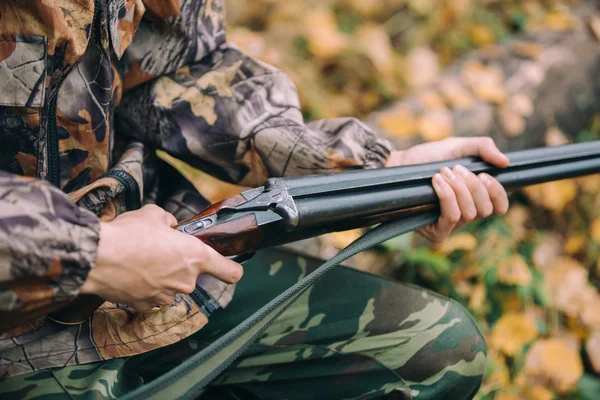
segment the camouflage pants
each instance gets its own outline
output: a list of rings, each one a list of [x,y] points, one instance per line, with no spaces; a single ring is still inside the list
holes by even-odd
[[[339,267],[318,282],[271,326],[263,337],[232,366],[202,395],[202,399],[425,399],[471,399],[479,388],[485,363],[486,345],[474,322],[467,312],[455,302],[428,291],[351,269]],[[138,356],[110,360],[101,363],[73,366],[35,372],[0,381],[0,398],[34,398],[47,399],[114,398],[124,394],[170,369],[237,324],[269,300],[319,265],[319,261],[278,250],[269,250],[257,254],[254,259],[245,264],[245,274],[230,306],[211,315],[210,323],[198,333],[174,345]]]

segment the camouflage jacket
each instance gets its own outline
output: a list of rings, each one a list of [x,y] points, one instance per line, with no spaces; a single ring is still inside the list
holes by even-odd
[[[244,55],[225,39],[221,0],[35,0],[0,2],[0,298],[0,308],[5,311],[32,312],[57,301],[76,296],[94,262],[99,233],[99,219],[107,220],[145,203],[157,203],[183,219],[206,204],[190,184],[154,155],[157,148],[225,181],[258,186],[268,177],[316,173],[344,168],[381,167],[391,148],[356,119],[335,119],[304,123],[294,85],[282,71]],[[0,335],[0,375],[6,376],[59,365],[88,362],[142,353],[177,341],[205,326],[213,309],[226,306],[234,289],[204,275],[198,278],[198,288],[207,298],[201,305],[182,294],[172,306],[140,314],[119,305],[105,303],[88,322],[77,326],[61,326],[44,318]]]

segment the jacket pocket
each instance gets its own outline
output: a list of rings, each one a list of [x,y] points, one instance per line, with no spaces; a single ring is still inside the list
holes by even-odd
[[[38,161],[41,149],[39,147],[41,122],[41,110],[45,103],[47,46],[45,37],[26,35],[4,36],[0,35],[0,142],[3,144],[0,149],[0,168],[4,169],[16,174],[36,177],[38,172]]]
[[[134,210],[141,207],[143,189],[142,178],[143,144],[135,142],[129,145],[115,166],[94,182],[76,191],[68,194],[78,205],[95,213],[104,221],[109,221],[124,212]]]
[[[28,107],[42,107],[44,101],[46,68],[46,38],[38,36],[17,35],[14,39],[0,38],[0,105],[5,106]]]

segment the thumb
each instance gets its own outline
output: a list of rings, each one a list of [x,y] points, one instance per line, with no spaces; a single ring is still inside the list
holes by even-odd
[[[510,163],[509,158],[501,152],[492,139],[488,137],[476,137],[472,138],[457,138],[452,144],[455,148],[455,153],[458,158],[470,156],[479,156],[485,161],[499,167],[507,167]]]

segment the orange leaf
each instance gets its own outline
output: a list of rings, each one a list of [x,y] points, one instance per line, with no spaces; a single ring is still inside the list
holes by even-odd
[[[548,339],[541,339],[535,342],[526,356],[523,372],[529,383],[546,386],[563,395],[574,392],[577,387],[578,382],[583,373],[583,365],[579,355],[579,351],[568,342],[562,338],[552,338]]]
[[[535,322],[531,317],[521,313],[510,312],[501,317],[492,328],[490,340],[490,345],[508,356],[515,356],[520,352],[525,345],[533,340],[537,337],[537,328]]]
[[[439,109],[427,112],[419,118],[417,123],[419,132],[425,141],[437,141],[452,136],[454,131],[453,124],[452,113],[446,109]]]
[[[519,255],[515,254],[502,261],[498,267],[497,274],[498,272],[498,281],[507,285],[526,286],[530,284],[532,280],[532,274],[525,260]]]
[[[550,182],[538,185],[530,186],[523,189],[524,192],[529,199],[536,204],[550,210],[557,212],[562,212],[567,205],[574,200],[577,194],[577,188],[573,180],[562,180],[560,181]]]
[[[438,251],[444,254],[449,254],[457,250],[471,251],[476,248],[477,244],[477,239],[471,234],[466,232],[462,232],[452,236],[442,243],[437,247],[437,251]]]
[[[416,120],[410,108],[406,106],[398,106],[394,111],[382,113],[377,116],[377,123],[384,132],[396,138],[408,138],[414,136],[416,133]]]
[[[458,109],[469,109],[473,106],[474,98],[472,94],[456,79],[452,79],[448,78],[443,80],[440,84],[440,89],[442,93],[446,98],[450,105]]]
[[[583,251],[587,243],[587,236],[581,233],[577,233],[569,236],[564,246],[564,252],[568,255],[573,255]]]
[[[408,55],[406,59],[406,80],[411,87],[416,89],[425,87],[433,83],[438,79],[440,71],[440,67],[437,54],[428,48],[421,47],[413,49]]]

